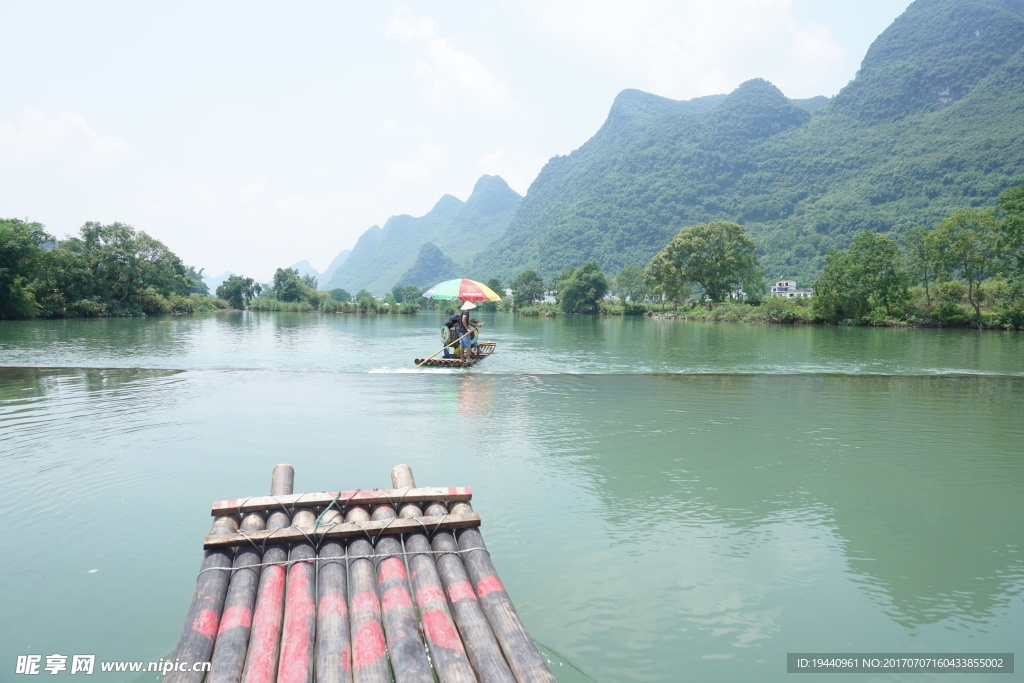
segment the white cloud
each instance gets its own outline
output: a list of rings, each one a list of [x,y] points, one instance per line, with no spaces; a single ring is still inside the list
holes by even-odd
[[[114,163],[130,158],[133,154],[130,145],[119,138],[101,134],[91,127],[84,118],[70,111],[62,111],[52,116],[36,109],[25,107],[19,119],[9,123],[0,122],[0,160],[21,163],[42,160],[70,162],[89,167]]]
[[[436,23],[427,17],[416,17],[408,7],[400,7],[395,13],[386,30],[387,36],[403,42],[422,43],[422,52],[414,61],[413,68],[425,99],[433,105],[455,107],[453,100],[468,100],[487,107],[500,109],[513,106],[512,98],[506,85],[501,81],[481,62],[470,54],[459,50],[445,37],[440,35]]]
[[[728,92],[747,79],[761,77],[772,81],[791,97],[835,93],[820,92],[831,70],[841,66],[845,55],[825,26],[796,20],[790,0],[636,0],[630,3],[607,0],[510,0],[536,21],[539,29],[580,48],[589,60],[638,73],[645,82],[636,86],[670,97],[683,98]]]
[[[243,203],[249,203],[261,197],[266,193],[268,182],[268,178],[264,176],[257,181],[238,190],[237,193]]]

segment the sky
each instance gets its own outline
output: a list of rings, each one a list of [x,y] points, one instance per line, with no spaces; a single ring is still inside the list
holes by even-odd
[[[910,0],[516,0],[420,2],[274,2],[226,0],[164,3],[66,0],[0,0],[0,217],[40,222],[57,239],[76,234],[86,221],[127,223],[163,242],[185,262],[212,275],[228,271],[266,281],[276,269],[306,259],[321,273],[341,250],[351,249],[362,232],[394,215],[424,216],[445,193],[466,200],[482,174],[499,175],[522,195],[550,157],[570,154],[600,128],[617,93],[630,87],[677,100],[730,92],[750,78],[766,78],[792,98],[834,95],[853,78],[871,42],[910,4]]]

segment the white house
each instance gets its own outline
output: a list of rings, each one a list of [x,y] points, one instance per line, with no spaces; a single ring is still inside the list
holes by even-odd
[[[779,280],[770,289],[770,296],[776,297],[795,298],[809,298],[813,296],[814,290],[807,288],[798,288],[796,280]]]

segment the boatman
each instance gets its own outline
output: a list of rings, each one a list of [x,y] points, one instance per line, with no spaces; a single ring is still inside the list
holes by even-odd
[[[470,319],[470,311],[478,307],[473,302],[466,301],[461,308],[459,325],[462,329],[462,336],[459,342],[460,348],[460,357],[465,361],[470,360],[476,347],[475,339],[478,328],[482,326],[482,322]]]

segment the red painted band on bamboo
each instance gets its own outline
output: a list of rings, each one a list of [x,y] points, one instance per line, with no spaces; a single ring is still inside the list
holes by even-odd
[[[217,633],[218,625],[220,617],[214,610],[204,609],[200,613],[192,622],[192,630],[212,640]]]
[[[252,622],[252,611],[248,608],[242,605],[237,605],[227,609],[222,616],[218,632],[218,637],[227,630],[232,628],[239,627],[251,628]]]
[[[490,575],[481,579],[476,585],[476,591],[480,598],[482,599],[490,593],[499,591],[503,592],[505,591],[504,587],[496,575]]]
[[[360,670],[385,655],[385,645],[384,636],[381,625],[374,620],[361,625],[356,635],[354,643],[354,657],[356,670]]]
[[[440,586],[433,584],[426,584],[416,591],[416,597],[417,603],[421,610],[425,609],[430,601],[439,600],[444,601],[444,594]]]
[[[465,599],[477,599],[471,583],[467,580],[462,580],[451,585],[448,589],[448,596],[452,603]]]
[[[351,607],[352,611],[357,613],[371,611],[379,614],[380,608],[377,596],[373,591],[360,591],[353,596],[351,602]]]
[[[447,614],[439,609],[430,609],[422,611],[422,619],[425,633],[428,639],[433,643],[460,653],[464,651],[462,642],[453,623]]]
[[[246,668],[246,683],[269,683],[274,680],[276,673],[277,648],[280,638],[280,628],[281,610],[283,606],[285,572],[283,567],[275,565],[265,568],[263,573],[267,578],[253,617],[253,626],[249,651],[249,662]]]
[[[382,597],[382,607],[385,613],[396,608],[412,608],[412,601],[408,590],[402,586],[396,586],[385,591]]]
[[[339,593],[332,593],[321,596],[318,609],[319,613],[324,616],[336,614],[343,616],[348,615],[348,607],[344,596]]]
[[[397,558],[392,557],[385,560],[381,563],[378,569],[378,581],[381,585],[386,581],[392,579],[399,580],[404,582],[407,577],[406,567],[403,561]]]
[[[309,680],[310,653],[313,637],[312,629],[314,610],[314,605],[309,578],[312,570],[308,563],[300,563],[292,566],[288,573],[286,608],[286,620],[284,625],[282,650],[278,679],[279,683],[290,683]]]

